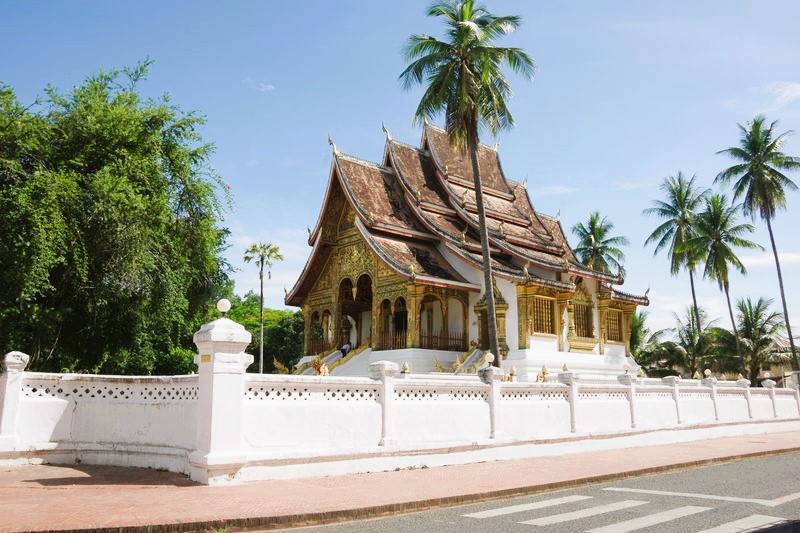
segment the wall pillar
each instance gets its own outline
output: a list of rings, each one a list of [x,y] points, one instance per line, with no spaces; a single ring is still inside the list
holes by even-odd
[[[16,432],[23,376],[24,371],[30,359],[27,354],[17,351],[13,351],[6,354],[0,362],[0,369],[2,373],[0,377],[0,450],[14,450],[18,440]]]
[[[736,385],[744,390],[744,395],[746,400],[748,413],[748,418],[752,419],[753,417],[752,412],[751,393],[750,389],[751,383],[748,379],[744,378],[736,381]]]
[[[420,306],[422,298],[423,287],[412,283],[408,287],[407,316],[407,346],[410,348],[418,348],[420,345]]]
[[[212,485],[237,482],[238,471],[247,460],[243,442],[244,394],[244,372],[253,361],[253,356],[243,352],[251,340],[251,335],[243,326],[223,317],[202,326],[193,339],[199,351],[194,360],[198,367],[199,381],[195,450],[189,455],[190,477],[195,481]]]
[[[775,390],[776,382],[770,379],[765,379],[767,380],[762,381],[762,386],[768,389],[769,395],[772,405],[774,417],[778,419],[778,414],[776,402],[776,395]]]
[[[395,395],[395,381],[399,368],[397,364],[389,361],[377,361],[369,365],[370,377],[381,382],[382,386],[381,397],[381,411],[382,415],[381,426],[381,439],[379,443],[380,446],[390,446],[396,444],[394,405]]]
[[[710,387],[710,395],[713,403],[715,414],[715,420],[719,421],[719,413],[717,399],[717,389],[716,391],[717,383],[717,379],[714,377],[708,377],[701,380],[701,384]]]
[[[629,401],[630,411],[631,428],[636,428],[636,411],[635,407],[636,401],[636,389],[637,385],[640,381],[637,377],[627,372],[619,376],[618,377],[618,381],[622,384],[628,386],[627,396]]]
[[[304,337],[303,354],[309,354],[311,348],[312,330],[313,326],[311,316],[312,314],[310,306],[306,304],[301,307],[304,319]]]
[[[579,375],[573,372],[570,371],[558,373],[558,381],[569,386],[569,392],[568,397],[570,408],[570,420],[571,432],[574,433],[577,431],[577,414],[578,394],[579,392],[578,387]]]
[[[494,439],[501,438],[497,426],[498,414],[500,407],[502,381],[504,377],[504,371],[500,368],[492,365],[493,360],[487,362],[487,365],[477,371],[478,375],[482,382],[489,385],[490,389],[488,399],[489,404],[490,438]]]
[[[680,378],[677,376],[667,376],[662,378],[662,382],[672,388],[672,394],[675,405],[677,418],[677,423],[681,424],[680,402],[679,399],[679,382]]]

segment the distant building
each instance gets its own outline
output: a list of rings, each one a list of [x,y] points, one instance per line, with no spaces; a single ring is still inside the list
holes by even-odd
[[[313,248],[302,274],[286,298],[286,304],[301,307],[306,318],[305,351],[310,354],[327,352],[347,342],[354,346],[371,346],[370,359],[411,360],[414,373],[433,370],[433,356],[446,365],[476,342],[480,348],[488,347],[481,250],[473,178],[469,156],[451,148],[445,131],[426,124],[419,148],[393,140],[388,133],[381,164],[345,155],[333,147],[333,159],[321,214],[307,241]],[[496,149],[481,145],[478,153],[494,274],[499,342],[505,368],[515,364],[521,378],[530,377],[544,365],[567,364],[602,373],[618,373],[624,364],[636,365],[627,358],[631,318],[638,305],[648,305],[647,298],[617,291],[624,278],[591,270],[581,265],[570,248],[559,219],[536,212],[523,185],[506,180]],[[365,364],[352,366],[354,373],[365,372]]]

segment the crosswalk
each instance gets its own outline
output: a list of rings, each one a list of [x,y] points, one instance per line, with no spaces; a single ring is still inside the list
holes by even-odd
[[[644,500],[624,500],[608,503],[597,503],[592,496],[580,495],[570,495],[522,504],[500,507],[462,515],[468,518],[482,520],[547,509],[556,510],[560,506],[572,504],[582,504],[581,509],[555,513],[520,521],[519,524],[539,527],[561,525],[583,519],[604,515],[613,516],[613,513],[640,508],[651,502]],[[638,517],[625,519],[612,524],[587,530],[591,533],[625,533],[659,526],[694,515],[710,511],[713,507],[684,505],[658,512],[645,513]],[[783,523],[784,518],[754,514],[696,533],[735,533],[754,530]],[[688,530],[692,529],[687,522]]]

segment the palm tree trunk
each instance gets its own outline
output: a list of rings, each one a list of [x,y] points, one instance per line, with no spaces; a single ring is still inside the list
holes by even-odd
[[[741,358],[742,356],[739,344],[738,332],[734,318],[729,293],[729,286],[726,281],[724,284],[724,290],[726,297],[729,314],[734,333],[736,349],[736,353],[737,357]]]
[[[786,329],[789,339],[792,359],[791,360],[792,368],[795,373],[800,371],[800,365],[798,362],[797,354],[791,330],[786,301],[779,259],[771,224],[770,218],[768,216],[766,220],[777,271],[781,298]]]
[[[263,375],[263,332],[264,312],[263,299],[264,301],[263,292],[263,260],[262,262],[259,275],[260,279],[260,329],[259,334],[260,338],[259,345],[259,373]]]
[[[470,135],[469,146],[473,175],[480,234],[482,254],[485,293],[487,309],[487,324],[490,348],[491,352],[495,355],[495,366],[500,366],[501,355],[499,349],[496,316],[496,309],[493,289],[491,261],[488,237],[488,230],[483,199],[478,158],[478,141],[477,134]]]
[[[699,310],[696,297],[695,286],[693,276],[693,268],[689,268],[690,283],[693,303],[693,307],[695,320],[696,330],[698,333],[698,341],[699,339],[699,334],[701,329],[700,320]]]

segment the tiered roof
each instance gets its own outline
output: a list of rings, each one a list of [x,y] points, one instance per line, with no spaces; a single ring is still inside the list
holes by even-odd
[[[356,214],[354,225],[372,250],[397,274],[420,283],[480,290],[479,286],[467,282],[443,256],[441,250],[445,249],[478,269],[482,263],[473,175],[469,157],[451,146],[444,130],[426,123],[420,148],[394,141],[388,133],[382,165],[340,153],[333,144],[333,161],[322,211],[315,228],[309,236],[312,253],[298,282],[286,298],[287,305],[300,305],[328,258],[332,244],[323,238],[323,227],[327,212],[341,212],[343,198]],[[570,290],[575,288],[568,276],[554,275],[552,280],[539,277],[528,270],[528,265],[560,274],[571,273],[593,278],[608,286],[622,283],[622,277],[593,271],[581,265],[569,246],[559,219],[537,213],[523,185],[509,182],[504,175],[497,150],[480,144],[478,153],[493,268],[496,275],[521,283],[536,283],[559,289]],[[646,305],[647,299],[612,290],[613,297]]]

